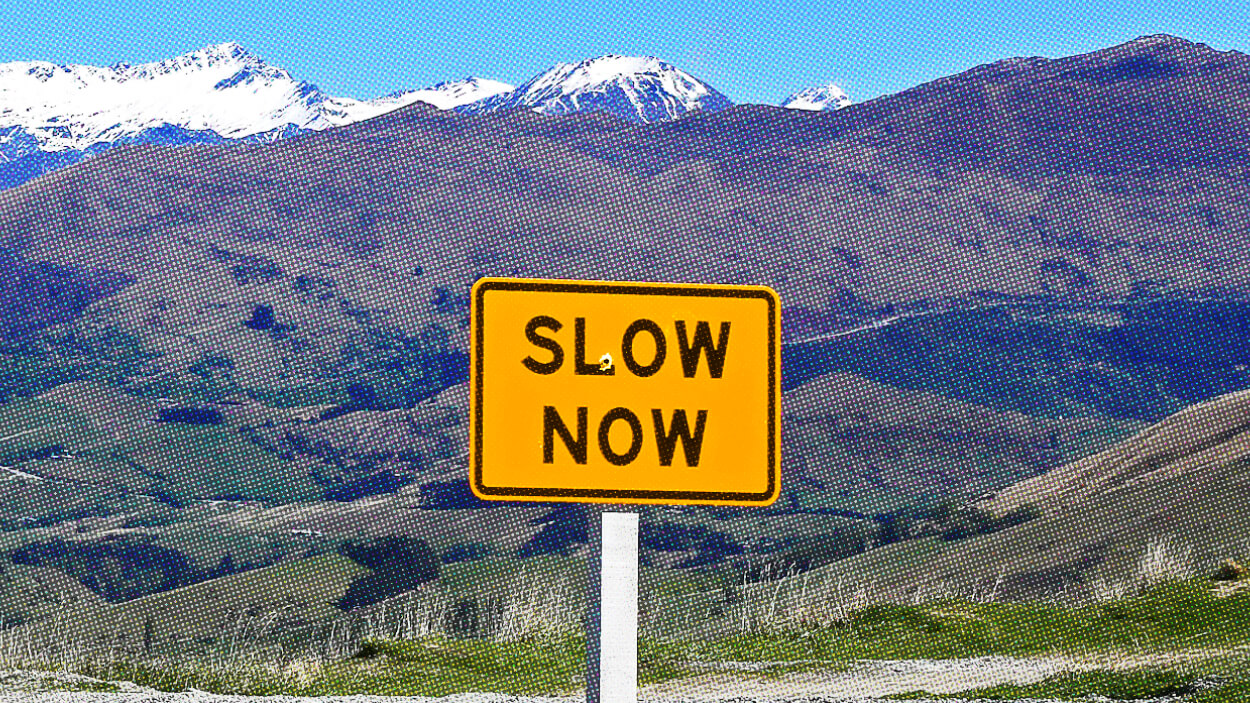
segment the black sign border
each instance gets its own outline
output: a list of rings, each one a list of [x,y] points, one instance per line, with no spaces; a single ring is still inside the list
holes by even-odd
[[[474,395],[474,443],[471,460],[474,492],[487,500],[549,500],[567,502],[588,499],[582,502],[658,502],[720,504],[738,504],[749,503],[761,506],[772,504],[779,495],[779,464],[777,440],[778,366],[778,315],[776,294],[761,288],[668,284],[639,285],[635,283],[486,279],[478,282],[473,289],[474,322],[473,335],[473,366],[471,379]],[[768,423],[768,488],[762,493],[692,491],[661,491],[606,489],[550,489],[519,487],[488,487],[483,480],[484,460],[482,447],[484,375],[484,319],[485,295],[491,291],[652,295],[749,299],[764,299],[768,306],[769,356]]]

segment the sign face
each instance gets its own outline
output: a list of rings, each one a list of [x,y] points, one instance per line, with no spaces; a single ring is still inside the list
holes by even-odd
[[[477,496],[489,500],[696,504],[759,506],[771,504],[779,494],[780,332],[778,295],[767,287],[560,281],[488,278],[477,281],[472,291],[470,482]]]

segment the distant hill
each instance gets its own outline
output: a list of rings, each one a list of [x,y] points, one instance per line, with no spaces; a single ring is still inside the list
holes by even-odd
[[[963,502],[984,493],[1045,472],[1075,456],[1081,456],[1126,434],[1134,425],[1096,416],[1069,419],[1037,417],[954,400],[935,393],[903,390],[846,373],[825,375],[787,392],[783,399],[783,474],[787,496],[807,507],[837,508],[867,517],[883,512],[949,500]]]
[[[67,629],[85,647],[113,641],[123,641],[144,647],[144,641],[160,647],[217,637],[241,636],[246,627],[249,637],[261,637],[278,632],[297,638],[305,628],[341,612],[334,606],[353,581],[372,572],[344,556],[331,554],[287,562],[117,604],[87,603],[63,610],[61,617],[26,625],[23,633],[37,643],[45,636],[57,641],[65,641]],[[265,632],[256,631],[262,621],[265,625]],[[50,625],[61,631],[48,631]]]

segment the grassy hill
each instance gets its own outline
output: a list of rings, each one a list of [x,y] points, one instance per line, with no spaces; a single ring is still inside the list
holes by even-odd
[[[299,629],[341,613],[333,604],[342,598],[351,582],[371,572],[345,556],[334,554],[290,561],[116,604],[97,603],[64,609],[46,620],[25,626],[26,634],[36,641],[74,642],[81,647],[111,643],[129,646],[168,646],[171,642],[193,646],[197,642],[227,642],[231,636],[259,638],[258,628],[268,628],[268,633],[281,632],[296,634]],[[71,638],[65,636],[66,627],[77,634]]]
[[[1144,430],[1133,437],[1106,450],[1042,475],[1015,484],[998,492],[983,503],[986,508],[999,512],[1026,503],[1057,510],[1106,494],[1138,488],[1151,483],[1176,479],[1192,481],[1195,498],[1206,493],[1214,478],[1227,468],[1240,466],[1250,454],[1250,392],[1241,391],[1194,405]]]
[[[938,537],[906,541],[877,549],[827,567],[827,574],[886,587],[913,588],[945,584],[954,588],[992,585],[1007,597],[1089,593],[1102,588],[1131,588],[1153,570],[1188,576],[1212,568],[1219,559],[1245,552],[1250,530],[1250,515],[1243,509],[1250,499],[1250,442],[1246,437],[1248,393],[1238,392],[1193,406],[1102,452],[1006,487],[985,500],[981,506],[1000,512],[1031,503],[1043,508],[1041,517],[996,533],[946,541]]]

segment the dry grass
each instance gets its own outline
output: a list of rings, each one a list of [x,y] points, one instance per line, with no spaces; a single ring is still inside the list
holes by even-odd
[[[921,582],[908,587],[889,586],[870,581],[857,581],[843,572],[822,570],[802,573],[780,573],[755,583],[742,583],[722,589],[644,602],[642,625],[645,635],[658,640],[677,640],[741,633],[774,633],[797,632],[845,623],[853,614],[874,605],[888,604],[917,606],[944,602],[989,603],[1001,601],[1004,576],[980,583],[960,584],[944,581]],[[1187,580],[1204,573],[1202,566],[1208,560],[1179,536],[1167,535],[1150,539],[1144,546],[1132,572],[1117,578],[1099,577],[1068,585],[1030,600],[1073,606],[1091,602],[1104,602],[1138,595],[1159,584]],[[1250,554],[1250,539],[1242,545],[1238,554]]]
[[[847,621],[853,613],[877,604],[920,605],[955,600],[989,603],[997,599],[1001,579],[985,584],[964,587],[945,582],[930,582],[907,588],[887,587],[874,582],[857,581],[841,573],[815,571],[783,574],[753,583],[742,583],[716,591],[695,593],[647,603],[641,623],[645,635],[658,640],[675,640],[743,633],[773,633],[821,628]]]
[[[1173,536],[1153,537],[1147,544],[1139,562],[1137,577],[1142,585],[1148,587],[1166,581],[1184,580],[1195,576],[1197,569],[1194,547]]]

